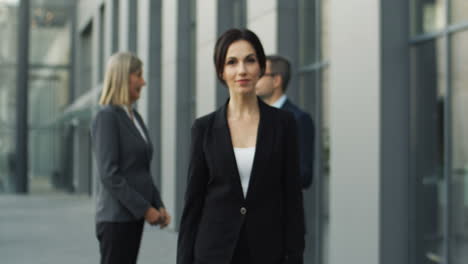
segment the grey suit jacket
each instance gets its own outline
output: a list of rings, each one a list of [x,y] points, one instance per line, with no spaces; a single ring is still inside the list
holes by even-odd
[[[100,182],[100,188],[98,188],[96,212],[96,222],[124,222],[142,219],[146,211],[150,207],[160,208],[164,206],[161,200],[159,192],[153,182],[150,170],[150,165],[153,149],[144,123],[137,111],[133,110],[136,119],[144,131],[148,142],[145,141],[124,110],[120,106],[106,105],[99,110],[91,126],[92,143],[96,159]]]

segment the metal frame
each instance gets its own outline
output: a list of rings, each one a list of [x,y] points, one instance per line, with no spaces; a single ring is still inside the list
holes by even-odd
[[[161,33],[162,29],[161,12],[161,0],[151,0],[148,12],[150,12],[149,21],[150,28],[149,37],[150,44],[148,66],[149,71],[148,78],[151,85],[151,89],[146,89],[151,102],[148,106],[148,113],[152,113],[148,117],[148,125],[149,131],[153,144],[153,158],[151,163],[153,175],[153,180],[158,187],[161,187],[161,115],[162,111],[161,106],[161,47],[162,37]]]
[[[178,0],[178,4],[177,47],[177,64],[176,75],[179,77],[176,81],[176,115],[177,119],[176,124],[176,154],[178,165],[176,168],[176,193],[183,194],[186,187],[189,158],[187,154],[190,146],[190,139],[191,125],[195,116],[194,109],[194,95],[196,83],[194,79],[196,70],[192,65],[191,45],[194,43],[190,38],[193,25],[191,7],[196,7],[196,4],[191,5],[189,1],[197,1],[195,0]],[[175,212],[174,221],[179,224],[184,204],[184,197],[180,195],[176,197],[175,206]]]
[[[30,20],[30,0],[21,0],[19,4],[18,25],[18,39],[17,70],[17,93],[16,98],[17,102],[16,106],[17,114],[15,146],[16,150],[15,183],[15,193],[28,193],[29,189],[28,176],[28,107],[28,87],[29,65]]]
[[[316,183],[314,187],[316,206],[315,204],[316,212],[316,219],[315,233],[317,236],[315,246],[315,264],[323,263],[323,240],[324,242],[323,233],[323,204],[324,200],[323,193],[324,195],[323,186],[323,170],[324,166],[323,162],[322,149],[323,135],[322,131],[323,123],[323,108],[324,104],[323,99],[322,73],[328,63],[321,62],[322,60],[322,47],[321,43],[322,39],[321,31],[322,23],[322,0],[316,0],[316,6],[315,8],[316,12],[315,21],[316,27],[315,32],[316,36],[315,41],[317,60],[315,73],[316,77],[315,79],[316,93],[315,97],[316,99],[315,111],[317,114],[315,115],[316,123],[315,131],[316,135],[315,151],[316,165],[315,167]]]
[[[445,37],[453,34],[458,32],[462,32],[468,30],[468,22],[463,22],[463,23],[452,25],[447,26],[445,29],[438,31],[420,34],[417,35],[410,38],[409,44],[411,45],[415,45],[441,37]],[[447,0],[446,1],[446,5],[450,5]],[[451,7],[446,7],[447,9]],[[449,15],[448,13],[447,16]]]
[[[452,80],[451,63],[452,65],[451,57],[452,53],[450,36],[456,31],[457,27],[449,27],[443,31],[444,45],[445,43],[446,60],[445,69],[447,74],[446,83],[447,94],[446,97],[446,102],[444,105],[444,168],[445,188],[445,192],[447,204],[447,210],[444,215],[444,230],[445,236],[444,251],[445,255],[444,258],[446,264],[451,264],[451,218],[452,212],[451,208],[452,200],[451,196],[452,168],[452,124],[451,120],[452,116],[452,94],[453,92],[451,78]],[[445,0],[445,26],[447,27],[450,23],[450,11],[451,5],[449,0]]]

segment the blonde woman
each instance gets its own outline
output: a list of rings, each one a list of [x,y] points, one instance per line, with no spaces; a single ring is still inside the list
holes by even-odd
[[[120,263],[124,264],[136,263],[145,219],[151,225],[160,225],[162,229],[169,224],[171,217],[166,211],[158,190],[153,182],[150,170],[150,164],[153,151],[151,142],[145,125],[140,115],[132,106],[139,98],[142,88],[146,83],[142,76],[143,72],[141,60],[131,53],[125,52],[119,52],[110,57],[106,70],[103,90],[99,102],[101,106],[92,124],[91,131],[93,148],[95,153],[99,175],[100,185],[97,196],[96,217],[96,234],[100,245],[101,263]]]

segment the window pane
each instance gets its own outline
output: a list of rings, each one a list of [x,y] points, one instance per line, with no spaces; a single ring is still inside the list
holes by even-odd
[[[321,41],[321,59],[325,61],[329,59],[329,46],[330,48],[329,39],[329,26],[330,20],[329,5],[330,1],[328,0],[322,0],[321,3],[322,7],[321,14],[321,37],[320,35]]]
[[[443,152],[444,132],[443,108],[445,101],[445,86],[446,76],[445,67],[443,63],[446,59],[445,50],[441,40],[432,40],[416,46],[411,49],[411,71],[412,75],[411,86],[411,142],[410,146],[411,152],[411,190],[410,194],[413,200],[410,211],[412,242],[412,263],[435,263],[443,259],[443,243],[446,238],[443,232],[444,221],[444,215],[447,211],[444,196]]]
[[[468,22],[468,1],[464,0],[450,0],[451,2],[451,11],[450,9],[451,14],[451,18],[450,20],[452,24],[463,22]]]
[[[415,35],[433,32],[436,31],[441,30],[444,25],[445,11],[445,0],[412,0],[411,3],[411,31],[412,35]]]
[[[453,92],[452,123],[452,180],[451,185],[452,189],[451,196],[452,201],[451,206],[451,257],[452,263],[457,264],[468,263],[468,121],[466,117],[468,112],[468,56],[466,49],[468,42],[468,32],[464,32],[454,35],[452,41],[452,82]]]
[[[31,15],[30,48],[30,56],[29,60],[31,64],[65,65],[69,63],[71,24],[70,18],[71,18],[69,6],[48,6],[45,4],[38,4],[41,2],[32,1],[31,12],[30,17]]]
[[[64,177],[69,177],[72,175],[66,175],[62,170],[66,161],[62,152],[63,148],[62,127],[59,121],[63,110],[67,104],[68,100],[69,82],[69,74],[67,70],[45,69],[30,70],[29,81],[29,141],[29,153],[30,193],[45,193],[61,187]]]

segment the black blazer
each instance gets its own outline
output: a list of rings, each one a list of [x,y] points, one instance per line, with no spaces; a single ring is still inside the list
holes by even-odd
[[[142,128],[148,141],[146,142],[123,108],[108,104],[99,110],[92,124],[91,131],[93,149],[94,149],[101,184],[97,194],[96,222],[124,222],[142,219],[147,209],[152,206],[156,208],[163,207],[159,191],[154,185],[150,170],[153,148],[147,130],[141,117],[137,111],[133,110],[134,116],[136,120]]]
[[[312,183],[313,179],[314,167],[314,151],[315,133],[314,124],[312,119],[309,114],[303,111],[298,107],[292,103],[288,98],[283,105],[281,109],[289,111],[293,114],[296,120],[298,129],[298,134],[300,157],[300,173],[302,181],[302,187],[305,189],[309,187]]]
[[[242,226],[245,225],[248,239],[248,246],[252,254],[252,263],[303,263],[304,237],[304,223],[302,193],[299,175],[299,163],[295,121],[291,113],[268,106],[259,99],[260,116],[255,155],[246,199],[244,197],[236,162],[226,116],[227,103],[218,110],[195,121],[192,128],[192,142],[191,146],[188,184],[185,196],[185,204],[181,221],[178,241],[177,264],[203,263],[208,264],[229,264],[231,260]]]

